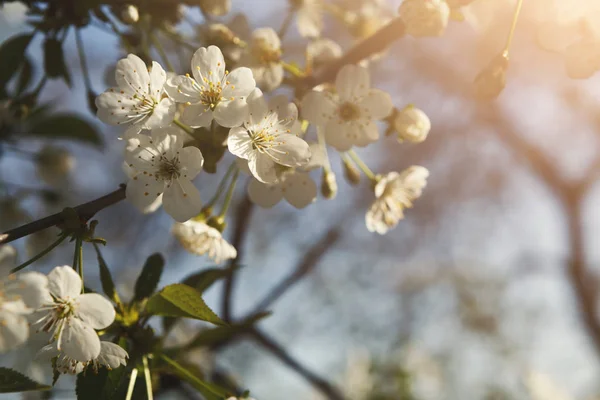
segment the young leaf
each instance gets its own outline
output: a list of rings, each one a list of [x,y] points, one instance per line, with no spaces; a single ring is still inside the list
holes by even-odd
[[[227,277],[230,272],[230,269],[210,268],[192,275],[186,278],[182,283],[195,288],[197,290],[202,293],[210,287],[214,283],[218,280]]]
[[[101,146],[102,142],[100,135],[93,126],[83,119],[77,116],[69,114],[54,114],[43,118],[36,118],[28,131],[29,135],[55,139],[71,139],[86,142],[94,145]]]
[[[28,377],[18,372],[8,368],[0,367],[0,393],[8,393],[28,391],[32,391],[47,390],[51,389],[51,386],[41,384],[32,380]]]
[[[155,291],[158,285],[164,266],[164,258],[158,253],[157,253],[150,256],[147,260],[135,284],[134,297],[134,301],[138,301],[151,296]]]
[[[21,35],[14,36],[3,42],[0,48],[0,87],[4,87],[17,71],[25,56],[25,52],[33,37],[33,34],[23,34]]]
[[[71,80],[64,58],[64,54],[62,44],[59,40],[52,38],[47,38],[44,43],[44,66],[46,74],[49,78],[57,78],[61,77],[64,79],[68,86],[71,86]]]
[[[100,368],[97,374],[90,370],[81,373],[77,376],[76,387],[77,400],[110,400],[118,398],[124,398],[128,382],[128,374],[133,367],[125,366],[120,367],[109,371],[105,368]]]
[[[226,325],[206,304],[197,290],[189,286],[182,284],[174,284],[165,287],[149,299],[146,305],[146,311],[151,314],[156,315],[191,318],[206,321],[218,325]]]
[[[94,244],[97,253],[97,257],[99,265],[101,284],[104,292],[109,299],[118,304],[120,303],[120,299],[117,292],[109,269],[101,253],[97,244]]]
[[[193,374],[181,365],[167,356],[162,354],[161,357],[168,365],[173,373],[190,384],[203,395],[206,400],[220,400],[228,397],[229,394],[226,390],[215,385],[204,381]]]

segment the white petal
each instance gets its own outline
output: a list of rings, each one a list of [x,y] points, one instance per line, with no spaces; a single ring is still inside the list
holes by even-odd
[[[227,141],[228,150],[233,154],[243,159],[249,159],[251,153],[253,152],[252,141],[246,129],[241,127],[237,127],[230,130]]]
[[[223,96],[227,98],[232,97],[246,97],[255,89],[256,83],[252,73],[252,70],[246,67],[241,67],[233,70],[227,77],[228,84],[223,89]]]
[[[272,91],[279,87],[283,81],[284,75],[284,70],[282,65],[278,63],[273,63],[268,66],[265,69],[260,80],[257,79],[259,86],[263,87],[268,92]]]
[[[154,98],[159,98],[162,92],[163,92],[163,88],[167,79],[166,73],[160,64],[156,62],[153,62],[149,75],[150,92],[151,96],[156,97]]]
[[[311,156],[310,147],[303,139],[291,134],[280,134],[277,139],[280,144],[267,151],[276,161],[278,163],[285,166],[293,167],[297,167],[305,165],[309,162]]]
[[[190,180],[194,179],[200,172],[202,168],[204,162],[204,158],[199,148],[191,146],[190,147],[186,147],[180,150],[179,159],[182,169],[182,176]]]
[[[333,117],[336,111],[336,104],[331,95],[323,92],[311,91],[303,97],[301,105],[301,111],[303,118],[319,126],[325,126]]]
[[[148,129],[152,129],[166,126],[172,123],[175,116],[176,110],[176,103],[172,99],[168,98],[163,98],[159,103],[159,104],[155,106],[153,111],[143,124],[143,128]]]
[[[208,107],[202,104],[192,104],[185,107],[181,119],[182,122],[194,128],[203,127],[209,127],[213,119],[213,114],[212,110]]]
[[[70,318],[66,320],[61,340],[58,344],[59,350],[69,357],[77,361],[86,362],[97,358],[100,352],[100,341],[98,336],[94,329],[77,318]]]
[[[371,122],[363,124],[359,126],[355,126],[350,131],[358,130],[358,134],[357,138],[353,139],[353,144],[360,147],[364,147],[378,140],[379,136],[379,128],[375,122],[371,121]]]
[[[205,79],[211,82],[220,83],[225,74],[225,63],[223,55],[220,49],[215,46],[209,46],[208,48],[202,47],[197,50],[194,54],[191,62],[192,72],[197,82],[202,83]]]
[[[358,129],[352,124],[339,124],[337,121],[333,120],[326,125],[324,132],[326,143],[340,151],[344,152],[350,150],[352,146],[358,138]]]
[[[307,173],[296,172],[286,177],[282,185],[283,194],[286,200],[293,206],[299,209],[301,209],[314,202],[317,196],[317,186],[316,184]]]
[[[119,367],[121,365],[125,365],[128,358],[128,353],[122,348],[118,345],[110,342],[104,341],[100,341],[101,348],[100,353],[97,359],[98,363],[105,366],[110,369],[114,369]]]
[[[86,293],[80,295],[78,299],[78,304],[75,315],[88,325],[94,329],[103,329],[111,325],[115,318],[115,310],[110,301],[101,295],[94,293]]]
[[[267,185],[255,179],[252,179],[248,186],[248,195],[250,199],[253,203],[258,205],[264,208],[270,208],[277,204],[281,200],[283,196],[280,184]]]
[[[17,275],[15,285],[8,285],[5,289],[5,296],[18,295],[28,307],[35,309],[44,304],[47,304],[52,302],[48,286],[48,277],[41,273],[32,271]]]
[[[119,60],[116,67],[115,78],[120,88],[129,88],[135,92],[139,91],[145,93],[147,92],[150,81],[150,78],[148,73],[146,64],[137,56],[133,54],[129,54],[127,58]]]
[[[249,108],[245,100],[237,98],[232,101],[221,101],[216,107],[213,113],[214,118],[219,125],[229,128],[241,125],[247,117]]]
[[[29,325],[27,320],[24,316],[3,310],[0,313],[0,354],[13,349],[23,344],[29,338]]]
[[[0,277],[5,277],[9,275],[11,270],[16,266],[17,250],[13,246],[9,245],[2,245],[0,248]]]
[[[268,104],[270,111],[276,112],[280,120],[285,120],[284,126],[291,126],[298,118],[298,111],[297,106],[289,101],[288,96],[284,95],[278,95],[271,98]]]
[[[131,95],[128,93],[121,93],[120,88],[112,88],[99,95],[95,100],[95,104],[98,110],[97,113],[98,118],[103,122],[112,125],[118,125],[130,121],[131,108],[137,104],[137,101],[131,99]]]
[[[61,299],[78,297],[81,293],[82,283],[81,279],[77,272],[75,272],[73,268],[69,266],[56,266],[48,275],[48,285],[50,293],[54,296]]]
[[[249,110],[248,120],[251,121],[247,124],[255,124],[260,122],[268,112],[268,107],[266,99],[265,99],[262,91],[258,88],[255,88],[250,94],[247,99]]]
[[[335,84],[336,89],[339,96],[342,101],[351,101],[361,97],[366,96],[370,88],[370,82],[369,73],[367,69],[363,67],[354,65],[345,65],[338,73]]]
[[[367,114],[369,118],[379,120],[389,116],[393,108],[392,100],[389,94],[383,91],[375,89],[371,89],[367,95],[361,99],[359,105]]]
[[[202,206],[200,198],[200,194],[198,190],[189,179],[181,178],[174,182],[173,182],[171,186],[165,190],[163,197],[163,206],[165,211],[178,222],[184,222],[196,216],[200,213]]]
[[[270,156],[255,151],[250,153],[248,160],[248,165],[253,176],[261,182],[270,184],[277,182],[278,178],[275,168],[275,163]]]
[[[320,10],[313,5],[308,5],[299,9],[297,15],[297,24],[298,30],[301,36],[305,37],[314,38],[320,36],[321,32],[323,28],[323,19]]]
[[[126,199],[129,201],[142,212],[146,212],[146,210],[151,209],[157,198],[164,192],[165,184],[163,181],[158,181],[155,179],[142,174],[138,174],[128,182],[126,189]]]
[[[198,85],[194,79],[188,76],[182,75],[169,78],[164,88],[171,98],[180,103],[196,103],[201,100],[200,93],[196,86]]]
[[[281,42],[278,35],[273,29],[269,27],[260,28],[253,31],[252,36],[252,40],[256,43],[260,43],[261,45],[265,45],[272,49],[276,50],[281,48]]]

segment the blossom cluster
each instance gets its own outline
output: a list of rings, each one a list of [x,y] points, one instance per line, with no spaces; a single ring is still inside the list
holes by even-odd
[[[88,365],[97,370],[101,365],[111,369],[126,364],[129,355],[122,347],[109,341],[101,341],[97,331],[109,327],[115,319],[115,309],[109,300],[96,293],[84,293],[81,277],[71,266],[58,266],[47,275],[38,272],[10,273],[16,259],[16,250],[8,244],[0,247],[0,267],[2,276],[0,286],[0,353],[18,348],[29,340],[36,342],[32,336],[41,336],[49,342],[38,351],[36,358],[42,360],[55,360],[56,370],[62,373],[76,374],[82,372]]]

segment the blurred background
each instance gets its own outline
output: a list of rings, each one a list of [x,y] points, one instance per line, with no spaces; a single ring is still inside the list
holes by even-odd
[[[442,38],[402,38],[370,65],[373,85],[390,92],[397,108],[413,102],[430,116],[433,128],[427,140],[420,145],[399,144],[390,136],[359,152],[375,172],[398,171],[414,164],[426,166],[431,173],[426,190],[396,229],[383,236],[367,232],[363,217],[373,197],[366,181],[356,188],[344,183],[339,156],[331,155],[340,188],[335,200],[322,199],[301,211],[282,202],[270,211],[246,205],[244,184],[239,186],[233,213],[247,217],[247,228],[239,242],[242,267],[234,283],[233,315],[241,318],[265,299],[273,315],[259,323],[261,338],[242,338],[223,348],[194,355],[198,362],[229,373],[258,400],[313,400],[335,398],[358,400],[475,400],[479,399],[590,400],[600,399],[600,318],[597,308],[600,225],[598,178],[600,170],[598,101],[600,74],[583,81],[569,78],[560,40],[569,35],[563,27],[575,25],[579,34],[594,35],[595,0],[525,1],[513,43],[505,90],[495,101],[478,101],[473,95],[473,79],[503,48],[513,15],[514,0],[477,0],[463,11],[462,21],[452,21]],[[103,147],[86,146],[67,140],[58,143],[70,152],[76,165],[65,182],[54,188],[62,195],[46,202],[28,193],[44,188],[33,156],[46,142],[28,138],[1,149],[0,176],[5,191],[0,203],[1,231],[115,190],[126,178],[121,168],[123,144],[115,139],[120,133],[101,124],[89,110],[73,35],[66,37],[65,51],[74,86],[69,89],[62,80],[49,81],[41,95],[56,110],[77,113],[103,131]],[[172,219],[162,211],[141,216],[130,203],[123,202],[100,212],[97,233],[109,241],[104,254],[125,299],[147,256],[160,251],[168,261],[161,285],[176,282],[212,263],[184,251],[171,234]],[[113,33],[92,25],[82,30],[93,89],[97,94],[107,89],[115,62],[126,53]],[[227,20],[237,13],[245,14],[251,27],[279,27],[289,7],[286,1],[255,0],[248,2],[234,0]],[[23,5],[9,1],[0,10],[0,40],[27,29]],[[358,39],[344,26],[330,17],[324,34],[348,49]],[[301,62],[305,42],[293,27],[284,42],[284,58]],[[70,262],[71,248],[65,244],[34,267],[42,271]],[[186,8],[178,29],[191,37],[204,21],[201,12]],[[382,23],[395,14],[400,1],[374,2],[385,11],[373,19]],[[216,284],[206,295],[206,302],[219,313],[223,288]],[[197,180],[200,190],[211,194],[218,180],[204,172]],[[17,242],[21,262],[34,253],[32,239]],[[97,276],[95,254],[90,250],[85,252],[86,273]],[[184,387],[165,391],[163,398],[191,398]],[[196,327],[192,323],[175,329],[180,341]],[[41,58],[40,43],[32,43],[30,57]],[[344,7],[362,7],[367,0],[346,1]],[[234,235],[236,221],[232,217],[225,237]],[[278,296],[268,297],[275,287],[286,287]],[[53,398],[66,399],[73,395],[57,391]],[[3,364],[12,365],[15,354],[6,355]],[[226,163],[221,163],[217,174],[223,174]],[[101,283],[85,280],[94,289]]]

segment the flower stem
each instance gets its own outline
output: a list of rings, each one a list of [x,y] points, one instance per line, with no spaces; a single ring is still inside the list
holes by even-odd
[[[376,180],[375,174],[373,172],[362,160],[354,151],[355,150],[351,150],[347,152],[347,153],[357,166],[365,175],[368,178],[372,181]]]
[[[82,282],[82,293],[84,292],[84,288],[83,263],[82,259],[83,251],[83,242],[81,237],[77,235],[75,246],[73,262],[73,269],[79,272],[80,277]]]
[[[515,32],[516,26],[522,6],[523,0],[518,0],[514,11],[513,18],[510,30],[504,50],[503,54],[506,56],[504,57],[508,56],[509,49],[510,49],[513,37]]]
[[[218,396],[221,398],[223,397],[223,393],[216,391],[212,385],[209,385],[198,378],[193,374],[174,360],[163,354],[160,354],[160,357],[168,364],[173,368],[175,373],[180,377],[186,380],[195,387],[204,389],[206,391]],[[126,400],[130,400],[129,398]]]
[[[15,273],[21,270],[34,262],[38,260],[47,254],[65,240],[68,235],[64,233],[58,239],[47,248],[29,260],[22,264],[14,268],[10,272],[11,274]]]
[[[233,195],[239,173],[239,167],[238,169],[236,164],[235,166],[233,176],[230,183],[222,208],[221,212],[218,217],[224,217],[230,205]]]
[[[204,207],[204,208],[208,208],[214,206],[214,205],[221,195],[226,186],[227,181],[232,173],[237,167],[234,161],[229,167],[226,173],[223,177],[219,184],[217,189],[214,195],[211,199]]]
[[[168,58],[168,57],[162,45],[155,34],[151,33],[150,34],[150,39],[152,43],[157,50],[163,61],[167,67],[171,72],[175,72],[175,68],[174,67]]]
[[[153,400],[153,396],[152,383],[150,371],[148,364],[148,360],[146,355],[144,355],[142,359],[144,369],[144,373],[146,385],[147,395],[147,400]]]
[[[131,373],[131,375],[126,395],[125,400],[131,400],[132,398],[135,385],[137,377],[138,372],[138,368],[134,368]]]
[[[193,137],[194,131],[192,128],[184,124],[180,121],[178,119],[174,119],[173,122],[173,123],[179,127],[187,133]]]
[[[306,77],[306,73],[297,66],[294,64],[290,64],[283,61],[281,61],[281,64],[283,68],[294,76],[298,78],[302,78]]]

